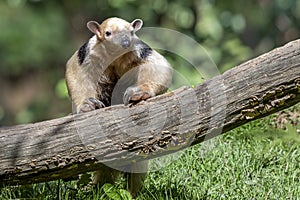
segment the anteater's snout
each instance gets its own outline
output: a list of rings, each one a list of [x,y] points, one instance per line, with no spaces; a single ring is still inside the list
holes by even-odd
[[[126,38],[122,38],[121,43],[122,47],[125,49],[129,48],[131,44],[131,43],[128,37],[124,37]]]

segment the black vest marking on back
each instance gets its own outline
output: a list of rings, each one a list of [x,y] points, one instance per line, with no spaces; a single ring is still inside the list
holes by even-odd
[[[152,50],[153,52],[152,48],[145,43],[143,41],[139,40],[137,45],[139,45],[139,54],[142,59],[144,59],[148,57],[150,54],[151,56]]]
[[[84,43],[86,44],[82,45],[78,51],[77,57],[78,55],[78,61],[80,65],[83,63],[87,55],[87,49],[88,43]]]

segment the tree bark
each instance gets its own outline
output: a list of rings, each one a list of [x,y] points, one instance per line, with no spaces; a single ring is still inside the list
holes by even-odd
[[[89,171],[101,168],[104,163],[114,167],[122,167],[129,164],[174,152],[226,132],[248,122],[265,116],[291,106],[300,101],[300,39],[242,64],[193,88],[184,87],[171,92],[148,100],[129,107],[121,105],[114,106],[90,112],[32,124],[19,125],[10,127],[0,127],[0,140],[1,144],[0,157],[0,184],[13,185],[48,181],[62,178],[66,178]]]

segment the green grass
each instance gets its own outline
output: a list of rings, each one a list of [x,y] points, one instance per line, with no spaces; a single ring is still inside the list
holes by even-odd
[[[146,183],[147,191],[143,195],[147,200],[153,193],[156,199],[285,199],[287,198],[294,199],[300,195],[300,149],[298,140],[287,140],[285,134],[291,134],[291,133],[273,130],[277,132],[274,136],[270,131],[251,127],[257,126],[256,122],[237,129],[215,140],[215,147],[202,156],[198,146],[193,147],[186,151],[181,159],[167,168],[158,172],[150,174]]]
[[[181,157],[167,167],[155,172],[150,172],[145,182],[145,187],[137,199],[295,199],[300,198],[300,137],[296,130],[296,127],[289,125],[286,130],[271,128],[273,123],[272,118],[269,117],[262,120],[255,121],[240,127],[214,139],[187,149],[183,153]],[[98,191],[94,190],[84,190],[77,185],[77,181],[66,182],[60,181],[57,181],[48,183],[17,187],[6,187],[1,190],[0,199],[28,198],[43,199],[131,199],[127,192],[122,187],[121,183],[113,187],[107,185]]]

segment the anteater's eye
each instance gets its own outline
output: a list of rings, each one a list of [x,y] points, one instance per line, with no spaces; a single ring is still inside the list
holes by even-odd
[[[106,31],[105,34],[108,38],[111,34],[111,32],[110,31]]]

